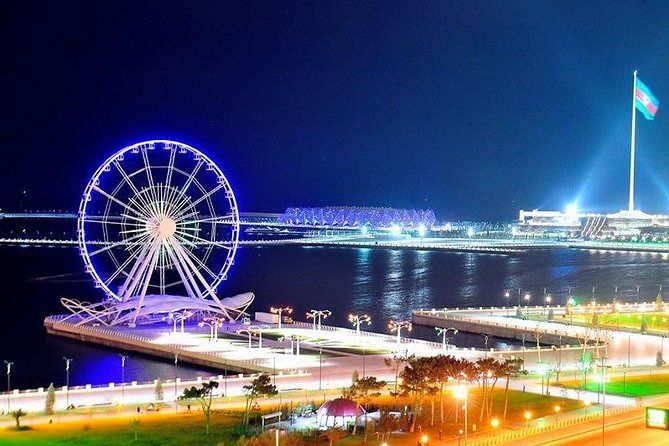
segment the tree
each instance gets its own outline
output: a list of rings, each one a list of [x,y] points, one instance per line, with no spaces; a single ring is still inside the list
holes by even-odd
[[[136,443],[138,440],[138,433],[141,420],[137,418],[133,419],[130,423],[130,429],[133,434],[134,440]]]
[[[399,419],[394,415],[388,412],[381,412],[379,419],[377,423],[377,431],[381,434],[381,438],[382,442],[386,441],[390,436],[391,433],[397,431],[399,428]]]
[[[268,396],[275,395],[278,393],[275,385],[271,384],[271,377],[267,374],[261,374],[249,384],[242,387],[242,390],[246,398],[246,402],[245,413],[243,419],[243,423],[246,427],[249,422],[251,408],[254,401],[262,396]]]
[[[56,398],[55,389],[53,385],[53,383],[51,383],[47,390],[46,398],[45,403],[45,413],[48,415],[53,415],[54,413],[55,402]]]
[[[406,367],[401,372],[402,383],[400,389],[400,393],[411,398],[413,415],[410,427],[410,432],[415,432],[416,420],[420,411],[422,411],[422,406],[425,396],[435,390],[432,381],[428,379],[432,369],[431,358],[421,357],[416,357],[412,355],[408,360]]]
[[[400,368],[406,364],[409,358],[406,349],[403,355],[395,353],[392,358],[384,358],[384,364],[388,367],[394,366],[395,370],[395,387],[392,393],[396,398],[399,393],[398,390],[398,385]]]
[[[214,389],[218,388],[219,384],[215,381],[210,381],[207,383],[202,383],[201,388],[192,387],[184,389],[182,397],[184,399],[196,399],[201,405],[205,419],[205,435],[209,435],[210,431],[210,423],[211,407]]]
[[[507,414],[509,382],[511,378],[515,378],[527,372],[523,370],[523,361],[519,357],[514,359],[508,359],[504,361],[501,365],[502,373],[506,378],[505,391],[505,401],[504,406],[503,419],[506,419]]]
[[[337,442],[345,437],[347,433],[342,429],[333,427],[328,429],[324,433],[324,435],[327,439],[329,443],[329,446],[333,446]]]
[[[662,294],[662,286],[660,286],[659,289],[656,299],[655,303],[655,307],[656,311],[660,312],[664,311],[664,306]]]
[[[356,410],[353,431],[353,435],[356,435],[357,431],[358,412],[361,407],[361,404],[367,404],[372,398],[377,397],[381,394],[380,391],[386,386],[386,382],[377,380],[377,378],[373,376],[368,376],[370,377],[359,378],[354,381],[349,388],[345,389],[343,393],[344,397],[351,399],[356,403]]]
[[[10,415],[15,419],[16,426],[16,430],[20,430],[20,418],[28,414],[21,409],[18,409],[11,412],[10,411]]]
[[[164,397],[164,391],[162,383],[162,382],[159,377],[155,382],[155,386],[154,390],[155,398],[156,401],[163,401]]]

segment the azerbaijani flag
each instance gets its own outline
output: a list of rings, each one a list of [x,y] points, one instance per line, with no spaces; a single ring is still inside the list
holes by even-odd
[[[635,96],[635,105],[638,110],[642,112],[645,118],[649,120],[653,120],[659,108],[659,100],[655,97],[651,91],[638,77],[636,80],[636,86],[634,94]]]

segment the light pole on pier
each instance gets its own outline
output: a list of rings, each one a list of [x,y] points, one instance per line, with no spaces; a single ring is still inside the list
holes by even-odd
[[[125,365],[126,361],[129,357],[130,356],[120,354],[119,356],[121,360],[121,368],[122,376],[121,380],[122,392],[122,404],[123,406],[125,402],[124,399],[125,379]]]
[[[176,350],[174,353],[174,392],[175,408],[175,412],[178,412],[178,395],[177,386],[178,364],[178,356],[179,354]],[[227,371],[226,369],[226,373],[227,375]]]
[[[524,296],[524,298],[526,306],[526,318],[529,319],[529,302],[531,298],[531,295],[528,293],[527,292]]]
[[[289,313],[287,314],[292,314],[293,310],[291,307],[272,307],[270,308],[270,312],[278,315],[278,329],[281,330],[282,326],[282,317],[284,312]]]
[[[445,350],[450,341],[458,332],[458,330],[452,327],[446,328],[439,327],[435,327],[435,331],[436,330],[438,335],[442,336],[442,349]],[[453,335],[449,337],[447,337],[448,333],[452,331]]]
[[[314,332],[316,329],[321,330],[322,326],[322,319],[325,319],[333,313],[329,310],[325,309],[323,310],[311,310],[305,314],[307,318],[313,318],[314,321],[313,326]]]
[[[397,345],[399,346],[401,343],[401,329],[406,328],[409,333],[412,329],[412,323],[409,321],[398,321],[392,320],[388,322],[388,327],[391,332],[397,332]]]
[[[509,317],[510,296],[510,293],[507,289],[504,294],[504,296],[506,300],[506,316]]]
[[[6,367],[7,383],[7,413],[11,412],[10,411],[11,405],[10,401],[11,387],[11,369],[14,362],[11,362],[7,360],[3,361]]]
[[[61,358],[63,359],[65,363],[66,377],[66,408],[69,408],[69,390],[70,365],[73,360],[73,359],[65,357]]]
[[[356,332],[356,336],[360,337],[360,327],[361,323],[367,323],[367,325],[371,325],[371,319],[369,315],[365,314],[360,315],[356,314],[349,314],[348,318],[349,322],[353,324],[355,326]]]

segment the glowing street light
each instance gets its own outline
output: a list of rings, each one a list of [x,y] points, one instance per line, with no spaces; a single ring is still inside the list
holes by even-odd
[[[325,319],[333,313],[331,311],[326,309],[322,310],[313,310],[313,309],[306,313],[307,319],[312,318],[314,322],[313,323],[313,330],[316,331],[316,329],[321,330],[322,326],[322,319]]]
[[[455,398],[459,400],[463,400],[464,422],[464,444],[467,445],[468,433],[468,394],[467,389],[465,385],[458,385],[455,389]]]
[[[493,418],[491,421],[491,425],[493,432],[493,438],[496,438],[497,433],[497,429],[500,425],[500,422],[498,418]]]
[[[124,399],[125,379],[125,365],[126,361],[129,357],[130,356],[118,354],[121,360],[121,369],[122,375],[121,379],[122,383],[121,382],[122,390],[122,406],[124,403]]]
[[[558,420],[559,414],[561,410],[561,406],[557,405],[556,404],[553,408],[553,410],[555,414],[556,418],[556,423]]]
[[[506,305],[506,309],[507,317],[509,317],[510,295],[511,296],[510,292],[507,289],[504,294],[504,298],[505,298],[507,303]]]
[[[438,327],[434,327],[437,332],[438,335],[442,336],[442,350],[446,350],[447,346],[452,338],[458,333],[458,330],[452,327],[446,328]],[[447,334],[452,331],[453,335],[447,338]]]
[[[402,231],[402,227],[398,225],[395,224],[390,227],[390,234],[395,237],[397,237],[401,235]]]
[[[409,333],[412,329],[412,323],[409,321],[396,321],[392,320],[388,322],[388,327],[391,332],[397,332],[397,341],[398,347],[401,343],[401,329],[406,328]]]
[[[7,383],[7,413],[11,412],[10,411],[10,405],[11,383],[11,368],[14,363],[7,360],[3,361],[6,367]]]
[[[69,408],[69,389],[70,365],[73,360],[73,359],[65,357],[61,358],[63,359],[65,363],[66,375],[66,408]]]
[[[525,424],[526,429],[529,425],[530,420],[531,422],[532,417],[532,413],[529,411],[525,411],[524,415],[525,423]]]
[[[274,314],[278,314],[278,329],[281,330],[282,318],[283,311],[289,314],[292,314],[293,310],[291,307],[270,307],[270,312]]]
[[[529,302],[531,298],[531,295],[528,293],[527,292],[524,296],[525,303],[526,307],[526,315],[529,320]]]
[[[371,318],[369,315],[365,314],[360,315],[354,314],[349,314],[348,317],[349,322],[353,324],[355,326],[356,330],[356,334],[359,338],[360,334],[360,327],[361,323],[366,323],[367,325],[371,325]]]
[[[208,326],[210,329],[210,341],[218,340],[218,330],[223,324],[223,319],[219,317],[206,317],[201,320],[197,325],[201,327]]]
[[[429,440],[428,436],[424,434],[424,435],[421,436],[420,441],[423,446],[426,446],[428,444],[428,440]]]

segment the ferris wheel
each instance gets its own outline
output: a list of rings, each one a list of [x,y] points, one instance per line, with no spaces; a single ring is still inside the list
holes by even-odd
[[[235,197],[228,181],[219,167],[201,151],[182,143],[164,140],[153,140],[138,143],[122,149],[110,156],[95,172],[85,188],[79,207],[78,218],[78,240],[80,253],[96,287],[102,289],[107,297],[101,308],[71,300],[63,301],[67,307],[106,321],[136,323],[138,318],[148,319],[158,314],[189,308],[196,311],[225,313],[239,308],[245,299],[218,299],[217,290],[233,263],[239,236],[239,215]]]

